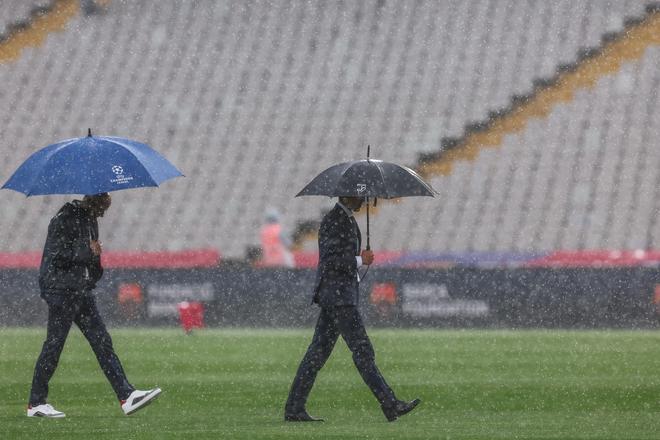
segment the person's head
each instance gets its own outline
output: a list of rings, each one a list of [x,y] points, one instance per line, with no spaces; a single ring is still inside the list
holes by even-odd
[[[355,212],[359,211],[364,201],[364,198],[360,197],[339,197],[339,202],[348,208]]]
[[[264,219],[266,223],[271,224],[279,223],[280,221],[280,216],[279,212],[275,209],[273,208],[269,208],[266,212],[264,216]]]
[[[111,196],[107,193],[100,193],[102,194],[90,195],[85,195],[82,202],[83,206],[88,209],[94,217],[103,217],[104,214],[111,205]]]

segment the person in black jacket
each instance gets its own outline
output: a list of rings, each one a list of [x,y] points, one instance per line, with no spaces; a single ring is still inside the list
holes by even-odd
[[[48,384],[56,368],[69,331],[73,323],[77,325],[90,344],[102,369],[118,398],[126,416],[145,406],[161,393],[159,387],[146,391],[136,390],[128,381],[118,357],[114,351],[111,338],[98,311],[92,291],[104,273],[101,264],[102,245],[98,238],[98,217],[102,217],[111,204],[111,197],[106,193],[97,195],[85,196],[82,201],[76,200],[65,204],[50,222],[40,268],[39,281],[41,296],[48,305],[48,315],[47,336],[35,367],[27,412],[28,417],[45,417],[58,418],[66,416],[47,403]]]
[[[359,210],[363,202],[363,198],[349,197],[340,197],[338,203],[324,218],[320,226],[318,239],[319,257],[313,300],[321,309],[312,341],[297,371],[285,407],[285,421],[305,422],[310,421],[323,421],[309,415],[305,408],[306,401],[319,371],[328,359],[339,336],[342,336],[352,353],[353,360],[364,381],[369,387],[381,406],[383,412],[388,421],[393,421],[412,410],[421,402],[418,398],[410,402],[398,400],[376,366],[374,350],[368,337],[358,309],[359,297],[359,278],[358,269],[362,264],[369,265],[373,262],[373,253],[369,250],[361,250],[361,233],[352,212]]]

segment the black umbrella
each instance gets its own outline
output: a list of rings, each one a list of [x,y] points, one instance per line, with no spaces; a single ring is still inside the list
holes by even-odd
[[[393,198],[419,196],[435,197],[436,191],[428,184],[414,171],[407,167],[392,163],[370,158],[368,148],[367,159],[337,164],[325,170],[318,175],[295,196],[295,197],[317,195],[335,197],[365,197],[367,204],[367,249],[370,249],[369,230],[369,199],[374,198],[374,206],[377,198]]]

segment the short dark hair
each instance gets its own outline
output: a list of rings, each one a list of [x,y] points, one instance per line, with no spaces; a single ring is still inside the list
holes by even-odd
[[[347,201],[349,200],[358,199],[364,201],[364,197],[354,196],[340,196],[338,197],[339,201],[342,201],[342,199]]]
[[[84,195],[83,201],[87,204],[92,207],[96,207],[107,206],[110,202],[110,196],[107,192],[93,195]]]

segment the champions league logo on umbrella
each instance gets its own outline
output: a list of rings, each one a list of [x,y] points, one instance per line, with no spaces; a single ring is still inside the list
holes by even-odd
[[[367,185],[363,183],[358,183],[357,186],[357,193],[360,194],[364,193],[366,191],[367,187]]]
[[[133,177],[124,175],[124,171],[122,167],[118,165],[114,165],[111,169],[113,173],[114,173],[116,177],[115,178],[110,180],[112,183],[121,184],[125,184],[133,180]]]

